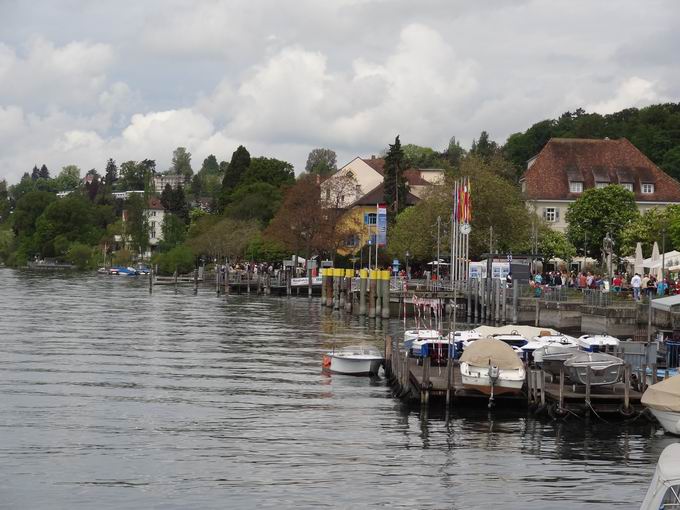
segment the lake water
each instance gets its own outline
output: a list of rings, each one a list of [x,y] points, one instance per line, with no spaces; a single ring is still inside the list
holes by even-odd
[[[177,508],[489,508],[520,509],[559,508],[638,508],[661,450],[675,440],[642,420],[628,425],[573,421],[558,423],[535,420],[522,411],[513,414],[481,411],[456,412],[447,423],[440,409],[432,408],[426,416],[394,399],[385,381],[322,374],[321,355],[336,341],[338,345],[370,340],[381,346],[384,332],[366,327],[360,320],[321,308],[318,299],[233,296],[219,299],[206,286],[195,297],[189,288],[156,287],[150,296],[145,280],[126,277],[40,274],[0,268],[0,508]],[[396,331],[396,320],[387,326]]]

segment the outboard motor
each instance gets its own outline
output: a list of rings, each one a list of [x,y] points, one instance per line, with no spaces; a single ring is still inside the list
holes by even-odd
[[[488,407],[490,409],[494,406],[494,387],[498,380],[500,372],[498,366],[490,364],[488,370],[488,374],[490,381],[491,385],[491,389]]]

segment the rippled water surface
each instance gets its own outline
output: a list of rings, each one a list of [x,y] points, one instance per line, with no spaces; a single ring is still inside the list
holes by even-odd
[[[587,426],[577,421],[556,424],[532,420],[521,410],[513,415],[478,411],[456,411],[448,423],[436,407],[423,414],[396,401],[383,380],[324,375],[319,368],[323,351],[333,345],[366,340],[381,345],[384,332],[366,327],[360,320],[322,309],[316,299],[233,296],[219,299],[206,286],[195,297],[189,288],[156,287],[150,296],[145,281],[124,277],[37,274],[0,268],[0,508],[367,508],[502,508],[506,509],[639,507],[660,451],[673,440],[648,424],[612,425],[594,421]]]

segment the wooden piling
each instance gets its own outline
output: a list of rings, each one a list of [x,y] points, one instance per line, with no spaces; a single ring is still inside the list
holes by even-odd
[[[376,300],[375,295],[376,297],[377,277],[377,270],[370,270],[369,273],[370,280],[369,281],[368,309],[368,318],[375,318],[376,314],[376,310],[375,306]]]
[[[178,271],[176,266],[173,274],[174,280],[174,287],[176,293],[178,289]]]
[[[540,305],[539,301],[541,301],[539,299],[535,299],[535,327],[539,327],[540,311],[539,305]]]
[[[564,389],[565,379],[564,368],[562,364],[560,367],[560,373],[559,396],[559,406],[558,410],[561,411],[564,407]]]
[[[507,302],[506,297],[507,291],[507,287],[501,279],[501,305],[502,307],[501,320],[503,324],[507,324]]]
[[[196,267],[194,270],[194,282],[193,280],[194,286],[193,291],[194,295],[197,295],[198,293],[198,270]]]
[[[382,306],[381,315],[383,319],[390,319],[390,270],[382,270],[381,273],[381,285],[382,289],[381,298]]]
[[[648,366],[645,362],[642,366],[641,388],[641,391],[643,394],[647,387],[647,376],[646,378],[647,372],[647,368]]]
[[[465,283],[466,287],[467,295],[467,299],[466,314],[467,322],[470,323],[472,318],[472,312],[471,308],[472,300],[472,280],[468,278]]]
[[[513,324],[517,324],[518,320],[518,299],[519,287],[517,282],[513,282],[512,287],[512,292],[513,296],[512,297],[513,301],[512,306],[512,320]]]
[[[346,296],[346,282],[344,276],[345,270],[340,268],[337,272],[338,286],[338,304],[337,309],[344,310],[345,306]]]
[[[447,374],[446,397],[446,409],[448,410],[450,406],[451,400],[452,381],[453,361],[450,356],[447,356],[447,361],[446,368]],[[449,351],[448,355],[452,354]]]
[[[627,362],[624,367],[624,411],[628,411],[630,407],[630,377],[631,367]]]
[[[251,292],[251,279],[250,264],[248,264],[247,267],[246,271],[247,283],[247,294],[250,294]]]
[[[500,298],[500,293],[501,295],[500,289],[501,279],[494,279],[494,284],[495,318],[495,322],[500,324],[501,318],[501,312],[500,305],[501,307]]]
[[[428,356],[423,359],[423,370],[421,390],[421,404],[427,405],[429,402],[429,395],[430,373],[431,360],[429,356]]]
[[[656,364],[652,364],[651,366],[652,376],[652,383],[655,384],[658,382],[658,376],[657,371],[658,369]]]
[[[154,274],[153,267],[151,267],[149,271],[149,293],[151,294],[153,291],[153,282]]]
[[[353,302],[352,283],[352,279],[355,272],[351,269],[345,269],[345,286],[346,290],[345,309],[346,312],[350,313],[352,312]]]
[[[228,296],[230,288],[229,285],[229,277],[230,279],[229,270],[229,265],[227,259],[225,259],[225,263],[224,282],[224,294]]]
[[[359,315],[364,316],[367,314],[366,294],[367,290],[368,280],[368,270],[364,269],[360,269],[359,295]]]
[[[543,371],[541,371],[537,374],[539,379],[538,381],[538,385],[540,393],[540,397],[541,407],[545,407],[546,402],[545,381],[545,375]]]
[[[590,366],[586,365],[585,370],[586,368],[586,382],[585,393],[586,413],[589,414],[591,406],[591,371]]]
[[[215,265],[215,275],[216,295],[219,296],[220,294],[220,283],[221,285],[220,276],[221,274],[219,266],[216,262]]]

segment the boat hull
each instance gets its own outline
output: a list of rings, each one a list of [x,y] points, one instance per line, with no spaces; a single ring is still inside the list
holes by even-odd
[[[380,367],[383,363],[383,358],[372,357],[358,358],[354,357],[352,358],[329,355],[330,359],[330,371],[334,373],[348,375],[377,375]]]
[[[478,367],[470,365],[466,363],[461,363],[460,368],[461,377],[464,388],[477,391],[490,396],[493,388],[493,395],[514,394],[521,393],[525,379],[525,373],[524,369],[520,369],[506,370],[500,369],[496,382],[493,384],[488,372],[490,367]]]
[[[648,407],[651,412],[659,422],[666,432],[676,435],[680,435],[680,413],[676,412],[658,410]]]

